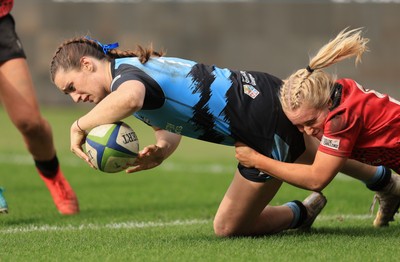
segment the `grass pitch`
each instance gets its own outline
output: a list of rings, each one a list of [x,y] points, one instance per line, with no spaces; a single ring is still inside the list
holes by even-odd
[[[26,151],[20,135],[9,121],[4,109],[0,108],[0,117],[2,124],[0,147],[1,186],[6,188],[5,194],[9,207],[9,214],[0,216],[0,261],[397,261],[400,254],[399,240],[400,232],[399,215],[389,228],[376,229],[372,227],[373,216],[368,213],[373,194],[359,182],[339,175],[324,191],[329,203],[314,223],[314,228],[310,233],[287,232],[267,237],[223,239],[215,237],[213,233],[212,220],[220,202],[230,182],[236,165],[233,148],[206,143],[184,138],[176,153],[156,169],[129,175],[124,173],[108,174],[93,170],[69,151],[69,124],[89,109],[43,108],[43,113],[52,125],[59,158],[64,172],[79,198],[81,213],[75,216],[62,216],[57,213],[46,187],[37,175],[30,156]],[[278,205],[292,200],[305,198],[309,192],[285,184],[271,204]],[[127,121],[136,131],[142,146],[153,142],[152,129],[130,117]]]

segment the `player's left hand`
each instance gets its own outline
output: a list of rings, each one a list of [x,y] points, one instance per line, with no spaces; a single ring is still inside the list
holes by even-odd
[[[163,162],[164,158],[164,155],[161,148],[156,145],[149,145],[139,152],[139,153],[134,165],[126,170],[126,173],[131,173],[149,169],[153,168],[159,165]]]

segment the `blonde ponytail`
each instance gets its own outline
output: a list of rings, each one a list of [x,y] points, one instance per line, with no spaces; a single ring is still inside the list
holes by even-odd
[[[348,58],[356,56],[355,65],[362,61],[361,60],[362,54],[368,50],[367,44],[370,40],[368,38],[364,38],[361,36],[362,28],[354,29],[349,31],[345,31],[349,28],[346,28],[339,33],[336,38],[332,40],[327,44],[321,48],[315,56],[311,59],[309,63],[309,67],[313,70],[322,69]]]
[[[368,51],[367,44],[370,40],[361,36],[362,30],[360,28],[347,31],[347,27],[339,33],[335,38],[321,48],[315,56],[310,59],[309,65],[305,68],[299,70],[286,79],[281,89],[280,98],[284,111],[292,111],[297,109],[305,103],[310,106],[314,107],[318,109],[326,106],[330,99],[331,94],[331,90],[336,80],[336,77],[325,72],[322,69],[348,58],[355,56],[355,64],[359,63],[364,52]]]

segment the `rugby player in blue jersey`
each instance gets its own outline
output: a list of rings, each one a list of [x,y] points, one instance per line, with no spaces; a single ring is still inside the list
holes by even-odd
[[[164,57],[162,52],[157,52],[151,48],[139,47],[133,51],[117,50],[117,43],[105,45],[88,37],[83,37],[64,41],[56,51],[51,63],[51,78],[59,90],[71,96],[75,102],[87,102],[96,103],[95,107],[71,125],[71,150],[90,165],[89,157],[82,150],[87,131],[99,125],[116,122],[133,115],[155,129],[156,144],[145,146],[140,153],[135,166],[128,169],[128,173],[154,168],[159,165],[174,152],[183,136],[224,145],[233,146],[237,140],[245,143],[265,155],[281,161],[290,162],[298,161],[310,163],[314,156],[313,150],[306,150],[303,134],[288,120],[282,110],[278,96],[281,80],[267,73],[247,71],[238,71],[211,66],[180,58]],[[268,206],[283,182],[255,169],[245,167],[239,164],[232,182],[221,203],[214,220],[214,230],[217,236],[251,236],[271,234],[294,228],[309,228],[326,203],[325,197],[320,193],[313,193],[304,201],[293,201],[281,206]],[[356,162],[352,162],[341,171],[367,177],[372,176],[378,169]]]

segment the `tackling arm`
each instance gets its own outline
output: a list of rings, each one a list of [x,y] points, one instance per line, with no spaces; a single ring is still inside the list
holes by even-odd
[[[320,191],[328,185],[347,161],[347,159],[326,154],[322,152],[318,151],[315,157],[314,163],[311,165],[292,163],[287,163],[278,161],[265,156],[246,146],[239,144],[236,147],[236,157],[243,166],[256,168],[276,178],[298,187],[314,191]]]

